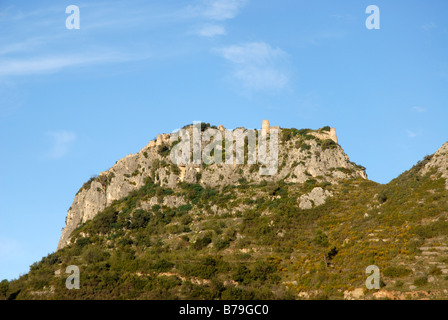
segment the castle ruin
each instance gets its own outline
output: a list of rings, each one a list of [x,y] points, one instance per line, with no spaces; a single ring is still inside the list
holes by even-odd
[[[338,141],[335,128],[330,128],[330,130],[328,131],[319,130],[318,132],[310,132],[310,134],[311,134],[318,138],[322,140],[329,139],[333,140],[338,145]],[[262,132],[264,129],[266,133],[269,134],[271,128],[272,129],[279,129],[280,131],[280,126],[270,126],[270,121],[266,119],[262,121]]]

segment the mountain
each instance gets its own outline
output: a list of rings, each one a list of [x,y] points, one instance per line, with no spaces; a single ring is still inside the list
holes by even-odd
[[[170,153],[180,143],[167,134],[160,135],[140,151],[121,159],[111,168],[86,182],[78,192],[70,209],[57,251],[31,265],[29,273],[13,281],[0,283],[0,297],[20,299],[345,299],[393,299],[448,298],[448,183],[448,143],[384,186],[369,180],[363,167],[351,162],[338,143],[335,130],[327,127],[316,130],[279,128],[263,123],[269,141],[279,129],[278,165],[277,174],[259,175],[263,167],[258,164],[172,164]],[[80,289],[68,290],[65,285],[67,267],[75,265],[80,269]],[[366,267],[376,265],[380,271],[380,289],[366,289]],[[225,133],[225,128],[202,124],[199,130],[204,133],[211,127]],[[195,130],[194,124],[183,128],[189,132]],[[246,150],[250,139],[243,139]]]
[[[81,224],[95,217],[97,213],[110,205],[113,201],[121,199],[130,193],[143,187],[148,179],[163,187],[175,188],[179,182],[192,183],[198,183],[204,187],[212,187],[238,184],[241,179],[255,184],[264,181],[283,181],[287,183],[303,183],[309,180],[315,180],[321,182],[332,182],[343,179],[360,177],[367,178],[364,168],[350,162],[347,156],[337,142],[336,134],[334,129],[327,127],[316,131],[308,129],[301,130],[293,129],[283,129],[282,134],[282,146],[279,150],[279,166],[277,175],[268,176],[259,174],[259,164],[247,165],[231,165],[214,163],[210,165],[202,165],[188,164],[180,166],[174,165],[170,159],[170,153],[173,143],[170,139],[170,134],[161,134],[136,154],[130,154],[120,160],[111,168],[86,182],[77,193],[67,215],[66,224],[57,249],[63,248],[69,241],[70,234]],[[186,204],[183,198],[171,197],[166,200],[172,205]],[[203,132],[211,126],[204,124],[199,128]],[[183,127],[191,133],[194,125]],[[224,133],[226,129],[220,125],[220,131]],[[150,201],[151,205],[156,203],[155,198]],[[206,147],[206,143],[202,142],[202,148]]]

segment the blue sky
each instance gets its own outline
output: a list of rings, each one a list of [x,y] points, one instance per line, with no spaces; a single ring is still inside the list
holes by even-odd
[[[385,184],[428,154],[433,154],[448,138],[448,36],[448,1],[323,0],[319,1],[278,0],[112,1],[22,1],[2,0],[0,6],[0,278],[12,279],[27,272],[31,264],[56,249],[67,211],[81,185],[93,175],[108,169],[121,157],[138,151],[159,133],[172,131],[196,120],[234,127],[259,128],[263,119],[269,119],[272,125],[314,129],[327,125],[336,127],[339,141],[351,160],[366,167],[370,179]],[[80,7],[80,30],[67,30],[65,8],[72,4]],[[378,5],[380,12],[380,30],[368,30],[365,25],[367,5]]]

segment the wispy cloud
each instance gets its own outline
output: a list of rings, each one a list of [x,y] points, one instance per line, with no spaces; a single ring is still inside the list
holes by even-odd
[[[197,33],[202,36],[207,37],[214,37],[220,35],[224,35],[226,34],[226,30],[223,25],[208,24],[203,26],[198,30],[198,32]]]
[[[114,62],[121,62],[135,60],[129,56],[118,53],[103,53],[91,54],[84,53],[86,54],[70,55],[64,55],[50,56],[38,58],[9,59],[0,61],[0,76],[15,76],[57,72],[65,68],[74,67],[85,66],[93,64],[100,64]]]
[[[407,131],[406,129],[406,133],[408,137],[408,138],[412,139],[423,135],[423,134],[422,130],[420,130],[416,131],[412,129],[413,130],[408,129]]]
[[[272,48],[269,44],[262,42],[253,42],[240,45],[233,45],[219,49],[216,49],[222,56],[228,60],[237,64],[266,64],[275,60],[286,56],[286,53],[282,50],[278,48]]]
[[[26,20],[30,23],[35,21],[32,20],[37,17],[48,16],[49,14],[53,14],[61,11],[61,8],[65,9],[65,7],[55,6],[43,6],[42,8],[29,11],[24,11],[17,9],[15,5],[11,5],[0,12],[0,16],[2,16],[2,20],[6,22],[13,22]]]
[[[8,43],[4,45],[0,48],[0,56],[9,54],[13,53],[24,52],[28,52],[32,50],[36,47],[40,45],[44,44],[44,42],[42,38],[29,38],[31,39],[26,39],[23,41],[11,43]]]
[[[203,0],[200,4],[188,6],[187,11],[190,16],[200,18],[210,22],[223,22],[223,21],[235,18],[241,11],[248,1],[249,0]],[[198,30],[197,34],[206,37],[213,37],[219,35],[225,35],[226,31],[225,26],[221,24],[214,24],[206,23]]]
[[[233,71],[232,76],[237,79],[248,89],[252,90],[279,89],[283,88],[287,85],[289,78],[283,65],[287,57],[287,53],[278,48],[272,48],[269,44],[262,42],[253,42],[240,45],[233,45],[226,47],[214,49],[214,51],[232,64]]]
[[[427,112],[426,111],[426,109],[418,106],[415,106],[410,109],[414,112],[421,113]]]
[[[70,145],[76,140],[76,134],[72,132],[66,131],[59,131],[57,132],[49,132],[46,134],[53,139],[53,145],[51,149],[46,156],[51,159],[56,159],[60,158],[64,156],[68,153]]]
[[[115,23],[120,20],[122,16],[130,16],[130,15],[122,12],[127,9],[123,5],[118,8],[114,7],[119,4],[115,2],[108,6],[106,2],[101,6],[81,5],[81,29],[76,31],[65,29],[65,22],[66,15],[64,5],[47,5],[35,10],[25,10],[26,7],[12,6],[2,11],[2,19],[0,19],[0,28],[7,30],[13,29],[14,33],[5,32],[0,37],[0,80],[4,80],[8,77],[60,72],[71,67],[81,67],[135,61],[146,59],[151,56],[146,43],[123,43],[107,41],[102,35],[110,31],[110,23]],[[144,13],[131,15],[133,20],[143,21]],[[138,26],[130,24],[129,28],[138,28]],[[131,7],[128,12],[135,13]],[[88,7],[89,10],[82,11]]]
[[[246,0],[204,0],[201,4],[194,6],[189,6],[188,9],[192,15],[199,16],[211,20],[221,21],[225,20],[232,19],[239,14],[242,9],[248,1]]]

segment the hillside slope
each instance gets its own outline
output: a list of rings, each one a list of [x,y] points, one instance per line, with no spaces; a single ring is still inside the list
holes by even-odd
[[[448,208],[445,170],[441,165],[447,160],[446,143],[434,156],[429,156],[384,186],[365,179],[363,168],[350,162],[339,146],[323,148],[321,139],[303,138],[303,130],[282,129],[283,179],[258,179],[251,175],[250,166],[238,165],[228,183],[204,183],[204,173],[196,179],[180,181],[170,185],[162,182],[161,174],[131,177],[144,181],[125,196],[110,202],[99,213],[75,226],[68,236],[66,245],[31,266],[29,273],[3,286],[3,297],[18,299],[311,299],[391,299],[448,298]],[[365,290],[366,266],[377,265],[381,272],[381,290]],[[71,264],[80,268],[81,286],[80,290],[67,290],[65,286],[65,270]],[[320,171],[311,172],[310,167],[295,165],[295,161],[304,161],[306,165],[325,162]],[[307,172],[305,181],[293,181],[292,173]],[[89,191],[99,182],[101,175],[90,182]],[[155,149],[151,155],[163,162]],[[340,156],[341,162],[326,159]],[[303,143],[312,146],[302,148]]]

